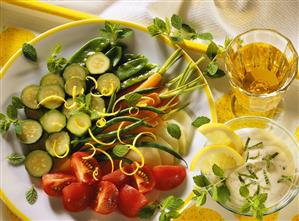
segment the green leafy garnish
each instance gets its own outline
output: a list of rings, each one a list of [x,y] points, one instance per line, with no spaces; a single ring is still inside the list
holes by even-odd
[[[258,149],[262,149],[264,147],[263,142],[258,142],[260,143],[257,143],[251,146],[247,146],[248,151],[249,150]]]
[[[37,192],[34,187],[33,185],[25,194],[26,199],[29,204],[32,205],[36,202],[38,197]]]
[[[181,130],[179,126],[180,125],[178,125],[174,123],[168,123],[167,126],[167,131],[170,136],[176,139],[180,139],[181,135]]]
[[[22,52],[24,56],[28,59],[32,61],[37,61],[37,54],[36,50],[31,44],[25,43],[24,43],[22,47]]]
[[[128,28],[123,28],[118,24],[114,24],[108,21],[105,21],[105,24],[103,29],[102,27],[99,31],[101,36],[108,39],[113,43],[117,42],[118,40],[126,38],[132,35],[133,34],[133,30]]]
[[[272,154],[269,154],[264,157],[263,158],[262,160],[266,162],[267,169],[271,169],[269,168],[271,167],[273,163],[272,160],[278,156],[279,154],[280,153],[276,152]]]
[[[63,57],[58,57],[58,55],[61,51],[62,50],[62,46],[59,44],[57,44],[55,48],[53,50],[51,55],[47,60],[47,67],[50,72],[57,73],[61,73],[64,69],[67,63],[67,59]]]
[[[197,128],[199,128],[201,126],[210,122],[210,119],[208,117],[202,116],[197,117],[192,123],[192,127],[193,126]]]
[[[185,202],[181,199],[175,196],[169,196],[161,202],[160,203],[156,203],[145,206],[144,208],[140,210],[138,215],[140,218],[147,219],[151,217],[155,212],[158,209],[160,209],[160,212],[159,221],[169,221],[172,219],[178,218],[180,214],[178,210],[180,209],[180,208],[184,203]]]
[[[195,188],[193,190],[194,195],[193,199],[195,202],[197,206],[201,206],[205,204],[206,203],[207,195],[209,192],[211,194],[213,199],[223,204],[225,204],[227,200],[228,200],[230,196],[230,192],[228,188],[225,183],[226,179],[224,172],[218,165],[214,164],[212,168],[213,174],[219,178],[219,179],[216,183],[212,183],[205,175],[200,175],[192,177],[195,184]]]
[[[117,156],[118,157],[123,157],[128,153],[129,149],[130,148],[126,145],[124,145],[118,144],[120,145],[115,145],[115,147],[113,149],[113,154]]]
[[[125,96],[125,100],[129,106],[134,107],[132,106],[136,106],[136,105],[139,101],[141,99],[142,95],[138,93],[130,93]]]
[[[282,183],[283,182],[292,184],[294,181],[294,176],[290,176],[282,175],[281,178],[276,182],[278,183]]]
[[[22,164],[25,160],[25,156],[21,154],[15,153],[11,153],[13,154],[8,155],[6,158],[7,161],[11,164],[15,166]]]

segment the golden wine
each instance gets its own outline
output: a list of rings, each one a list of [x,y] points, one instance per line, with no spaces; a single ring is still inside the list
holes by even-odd
[[[287,78],[290,67],[289,63],[287,59],[283,53],[278,49],[272,45],[265,43],[250,43],[238,49],[238,50],[231,58],[232,65],[234,66],[235,71],[232,73],[233,81],[237,83],[239,87],[251,93],[258,94],[265,94],[273,92],[279,89],[285,82]]]

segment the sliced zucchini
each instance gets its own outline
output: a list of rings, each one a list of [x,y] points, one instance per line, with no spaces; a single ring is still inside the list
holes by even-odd
[[[68,119],[70,116],[72,115],[70,115],[72,111],[78,108],[79,106],[77,103],[73,106],[72,107],[73,103],[74,103],[72,98],[68,98],[70,99],[67,99],[66,103],[63,108],[63,113]],[[67,108],[67,107],[71,107],[72,108]]]
[[[27,155],[27,156],[25,160],[25,167],[27,171],[31,176],[36,177],[41,177],[46,174],[49,173],[52,168],[53,164],[53,161],[49,154],[45,151],[41,150],[36,150],[31,152]]]
[[[70,96],[72,96],[74,86],[75,88],[76,86],[75,93],[74,95],[76,96],[80,94],[83,88],[85,91],[86,87],[86,81],[81,79],[82,78],[74,77],[69,79],[68,79],[65,84],[65,92]]]
[[[44,114],[40,120],[41,124],[45,131],[49,133],[60,132],[66,125],[66,119],[65,115],[57,110],[51,110]]]
[[[91,98],[90,109],[98,112],[104,112],[105,106],[105,102],[103,98],[99,97],[91,96]]]
[[[28,144],[27,146],[30,151],[41,149],[39,150],[45,150],[45,143],[49,135],[44,131],[40,139],[36,142],[32,144]]]
[[[81,112],[70,116],[67,123],[67,129],[73,134],[77,136],[82,136],[85,132],[86,134],[87,130],[91,127],[91,121],[90,116],[85,113]]]
[[[41,88],[37,85],[30,85],[26,87],[22,90],[21,96],[21,100],[23,104],[27,107],[31,109],[38,109],[39,107],[38,102],[39,104],[37,97],[39,92],[39,88]]]
[[[27,144],[31,144],[37,142],[41,137],[43,133],[43,131],[42,127],[39,122],[34,120],[27,119],[25,120],[21,120],[20,123],[20,133],[18,133],[18,137],[22,143]]]
[[[41,86],[38,93],[38,102],[42,104],[45,107],[49,109],[54,109],[59,107],[64,101],[65,94],[63,88],[58,85],[44,85],[46,86]],[[49,99],[46,99],[47,98]]]
[[[54,133],[49,136],[45,143],[46,149],[49,154],[54,157],[58,155],[59,156],[61,156],[65,154],[69,148],[70,144],[70,138],[67,132],[63,131],[62,132]],[[55,152],[54,150],[55,147]]]
[[[66,81],[73,77],[77,77],[83,80],[85,80],[87,73],[86,75],[86,71],[80,64],[76,63],[73,63],[75,64],[72,64],[67,67],[66,68],[63,73],[63,77],[65,80]]]
[[[111,73],[107,73],[100,76],[97,81],[98,85],[98,86],[97,90],[102,94],[106,96],[111,96],[115,91],[117,92],[120,88],[120,81],[118,77],[115,74]]]
[[[58,74],[54,73],[49,73],[45,75],[41,78],[40,84],[41,86],[50,85],[60,85],[62,88],[64,85],[64,81],[62,77]]]
[[[110,61],[108,57],[101,52],[97,52],[87,58],[86,62],[86,66],[88,70],[91,74],[101,74],[108,70],[110,66]]]
[[[43,115],[46,112],[45,109],[31,109],[27,107],[25,107],[24,110],[26,117],[30,119],[36,120],[38,121]]]

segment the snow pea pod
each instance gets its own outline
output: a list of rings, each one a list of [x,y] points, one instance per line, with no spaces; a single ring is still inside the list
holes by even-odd
[[[134,60],[140,58],[145,58],[145,56],[140,54],[126,53],[124,56],[124,58],[126,62],[129,61]]]
[[[122,55],[122,48],[118,46],[116,46],[112,47],[108,52],[107,51],[105,55],[110,59],[110,63],[112,67],[114,67],[118,64],[121,59]]]
[[[147,64],[139,75],[135,77],[130,78],[126,80],[121,83],[121,89],[124,89],[139,83],[144,81],[159,70],[158,66],[156,65],[151,64]],[[152,65],[148,67],[147,67],[148,65]]]
[[[70,58],[69,63],[69,64],[74,63],[78,63],[82,64],[86,59],[88,56],[95,52],[99,52],[101,51],[109,45],[109,40],[105,38],[99,37],[98,37],[89,41],[78,50],[74,53],[74,55]]]
[[[116,74],[119,78],[122,81],[127,79],[136,74],[147,64],[148,60],[145,58],[138,58],[127,62],[117,68]]]

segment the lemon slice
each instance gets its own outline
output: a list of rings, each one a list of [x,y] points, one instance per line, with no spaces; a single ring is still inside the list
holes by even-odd
[[[242,154],[244,150],[244,146],[240,137],[229,127],[223,124],[219,123],[211,123],[203,125],[199,129],[199,130],[209,141],[209,143],[214,144],[220,144],[231,147],[231,148],[235,149],[238,153]]]
[[[240,166],[245,163],[244,159],[243,158],[238,152],[231,148],[231,147],[219,144],[215,144],[204,147],[200,150],[191,161],[190,169],[191,171],[198,170],[204,173],[211,173],[213,165],[214,164],[216,164],[224,170],[232,169],[237,167]]]

